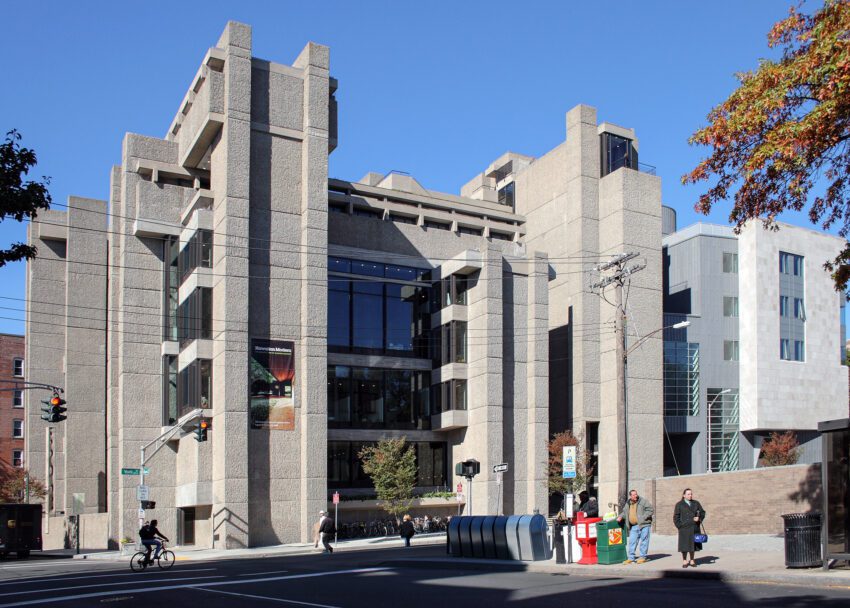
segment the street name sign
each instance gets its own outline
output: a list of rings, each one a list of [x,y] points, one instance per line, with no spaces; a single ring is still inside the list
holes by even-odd
[[[141,473],[139,468],[121,468],[121,475],[133,475],[137,476]],[[146,475],[150,473],[149,467],[144,467],[144,474]]]
[[[501,464],[494,465],[493,468],[493,472],[496,473],[500,473],[507,472],[508,470],[508,464],[506,463],[499,463]]]

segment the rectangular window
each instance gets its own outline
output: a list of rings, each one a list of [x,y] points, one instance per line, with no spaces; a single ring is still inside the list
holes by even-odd
[[[24,377],[24,360],[21,358],[13,358],[13,376],[18,377]]]
[[[23,390],[13,390],[13,408],[23,408]]]
[[[198,267],[212,268],[212,257],[213,235],[212,231],[203,229],[196,230],[179,253],[179,257],[180,279],[183,280]]]
[[[794,317],[803,321],[807,320],[806,319],[804,304],[803,300],[800,298],[794,298]]]
[[[354,215],[357,216],[370,218],[375,219],[383,219],[383,210],[377,209],[368,208],[360,207],[354,207]]]
[[[175,237],[167,237],[163,242],[163,273],[164,277],[163,292],[164,301],[163,306],[164,313],[163,326],[163,339],[170,341],[179,341],[180,337],[179,320],[179,287],[180,283],[179,262],[179,240]]]
[[[791,274],[795,276],[803,277],[803,264],[804,258],[801,256],[784,252],[779,252],[779,271],[783,274]]]
[[[392,213],[390,213],[389,217],[391,221],[395,223],[406,224],[417,224],[417,218],[413,216],[409,216]]]
[[[12,438],[23,438],[24,436],[23,420],[13,420],[13,427]]]
[[[467,323],[460,321],[453,321],[452,325],[454,344],[453,361],[457,363],[467,363]]]
[[[414,286],[391,283],[386,283],[386,337],[385,350],[390,351],[403,351],[408,354],[413,354],[414,322],[414,305],[416,294],[416,290]]]
[[[172,425],[176,423],[178,416],[178,357],[173,355],[163,357],[163,400],[164,420],[167,425]]]
[[[212,361],[205,359],[198,360],[199,378],[199,407],[205,409],[210,409],[212,406]]]
[[[349,423],[351,420],[351,368],[344,366],[328,366],[328,419],[329,423]]]
[[[328,346],[333,347],[341,347],[346,350],[351,344],[351,304],[352,300],[351,289],[351,282],[347,280],[340,280],[331,277],[328,282]]]
[[[192,362],[180,371],[177,375],[178,418],[197,408],[207,409],[212,407],[212,389],[213,385],[212,368],[212,360],[199,359]]]
[[[181,345],[185,345],[195,339],[212,339],[212,328],[213,290],[209,288],[197,288],[179,305],[179,316]]]
[[[12,453],[13,456],[12,461],[13,466],[19,468],[23,467],[23,450],[13,450]]]
[[[738,253],[723,252],[723,272],[727,273],[738,274]]]
[[[725,340],[724,343],[724,361],[739,361],[739,341]]]
[[[451,226],[450,224],[442,222],[431,220],[425,220],[424,224],[425,228],[430,229],[446,230],[446,231],[450,230]]]
[[[800,340],[794,340],[794,360],[801,362],[805,361],[805,356],[804,341]]]
[[[384,303],[383,282],[361,281],[353,282],[352,332],[353,338],[353,348],[369,351],[380,351],[384,345],[383,325],[384,321]]]
[[[738,317],[738,298],[735,296],[724,296],[723,301],[723,313],[724,317]]]
[[[489,235],[490,238],[496,240],[510,241],[513,240],[513,235],[509,233],[500,232],[498,231],[490,230]]]
[[[780,358],[783,360],[791,360],[790,345],[790,340],[786,338],[780,338]]]
[[[477,236],[482,236],[484,230],[481,228],[462,226],[458,226],[458,233],[463,234]]]
[[[374,426],[381,427],[384,421],[384,384],[382,371],[368,368],[354,368],[353,373],[353,389],[355,422],[367,428]]]
[[[513,207],[515,202],[515,183],[512,182],[507,184],[502,188],[498,190],[498,197],[497,202],[502,205]]]
[[[780,296],[780,317],[787,317],[789,314],[789,300],[788,296]]]
[[[348,214],[348,205],[341,203],[329,203],[329,213],[335,213]]]

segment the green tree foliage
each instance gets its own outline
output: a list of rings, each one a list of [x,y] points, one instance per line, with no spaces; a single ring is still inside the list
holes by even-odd
[[[28,473],[27,469],[0,465],[0,503],[23,503],[26,501],[27,489],[27,476],[29,475],[28,488],[30,501],[37,499],[43,499],[46,495],[46,489],[43,483]]]
[[[772,432],[770,438],[763,443],[760,458],[762,466],[768,467],[773,466],[780,466],[796,464],[799,457],[799,445],[794,432],[789,430],[784,433]]]
[[[35,219],[39,209],[48,209],[52,201],[47,188],[49,177],[42,177],[42,182],[24,180],[32,167],[36,165],[37,159],[34,151],[20,146],[21,135],[15,130],[7,132],[5,143],[0,144],[0,221],[10,217],[21,223],[26,218]],[[13,243],[9,249],[0,249],[0,268],[10,262],[34,258],[38,249],[25,243]]]
[[[382,508],[397,519],[409,510],[412,503],[417,471],[413,447],[406,443],[406,439],[403,437],[398,439],[383,439],[375,446],[366,446],[358,454],[365,472],[371,479]]]
[[[588,477],[592,474],[592,470],[587,466],[588,459],[583,450],[580,440],[573,435],[571,431],[554,434],[548,445],[548,483],[549,495],[573,493],[585,488]],[[563,479],[562,460],[564,446],[576,446],[576,477],[572,479]]]
[[[850,42],[850,0],[825,0],[822,8],[809,16],[792,7],[788,17],[774,25],[767,37],[769,47],[783,49],[780,61],[762,59],[757,70],[738,74],[740,86],[708,115],[709,124],[690,137],[690,143],[710,147],[712,153],[682,179],[684,184],[708,181],[711,185],[694,206],[707,215],[715,204],[734,195],[734,203],[728,218],[738,232],[747,220],[761,218],[766,226],[775,228],[774,219],[785,210],[808,211],[809,220],[825,229],[835,226],[844,238],[850,233]],[[834,259],[826,262],[825,267],[832,272],[837,290],[846,288],[850,274],[850,247],[850,242]]]

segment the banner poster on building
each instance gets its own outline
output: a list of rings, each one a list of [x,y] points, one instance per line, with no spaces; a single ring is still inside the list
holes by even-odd
[[[249,374],[250,392],[251,427],[257,429],[284,430],[295,430],[295,419],[293,389],[295,377],[294,342],[286,341],[252,339]]]

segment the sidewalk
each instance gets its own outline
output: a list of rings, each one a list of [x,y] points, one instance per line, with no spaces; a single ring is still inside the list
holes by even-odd
[[[800,586],[850,588],[850,569],[842,563],[827,571],[818,568],[789,569],[784,566],[784,538],[770,535],[732,535],[711,537],[704,550],[696,555],[697,568],[682,568],[681,554],[676,552],[678,536],[653,535],[650,542],[649,561],[643,564],[590,565],[570,564],[556,564],[554,559],[538,562],[509,562],[502,560],[490,560],[459,558],[403,558],[391,562],[421,567],[426,564],[436,567],[446,567],[476,569],[496,569],[500,567],[511,570],[522,569],[531,572],[537,572],[591,576],[608,576],[655,579],[666,578],[682,578],[708,580],[719,580],[730,583],[762,583]]]

